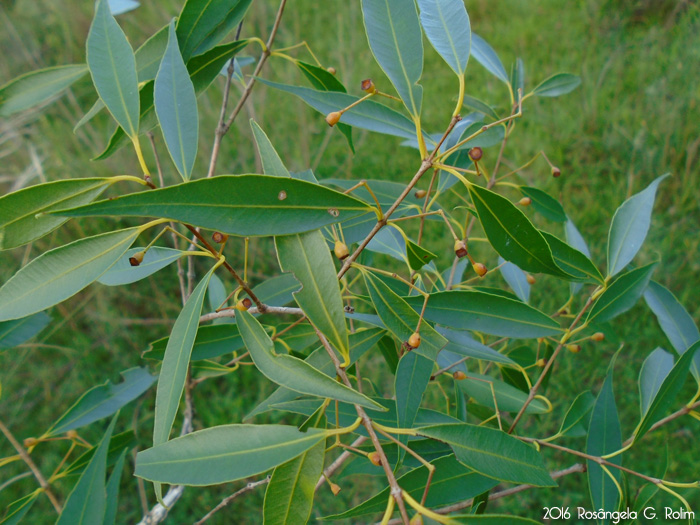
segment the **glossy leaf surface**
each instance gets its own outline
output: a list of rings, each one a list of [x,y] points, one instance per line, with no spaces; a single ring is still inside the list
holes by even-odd
[[[657,263],[651,263],[651,264],[632,270],[618,277],[597,300],[591,309],[586,322],[594,321],[600,323],[610,320],[630,309],[637,301],[641,296],[646,288],[656,267]]]

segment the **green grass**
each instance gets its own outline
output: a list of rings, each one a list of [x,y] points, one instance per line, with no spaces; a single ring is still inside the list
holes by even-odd
[[[604,267],[607,229],[616,206],[665,171],[674,175],[660,186],[652,228],[637,262],[661,261],[654,278],[670,288],[698,322],[700,269],[700,210],[695,192],[700,184],[697,79],[700,75],[700,11],[692,1],[677,9],[675,2],[593,0],[565,3],[555,0],[467,1],[473,29],[492,44],[508,69],[517,56],[525,60],[526,92],[549,75],[562,71],[581,75],[582,87],[559,99],[530,99],[506,150],[503,170],[521,165],[541,150],[563,171],[555,181],[541,159],[521,174],[520,180],[556,195],[586,238],[598,267]],[[96,285],[54,309],[52,326],[35,342],[0,354],[0,417],[20,439],[41,434],[83,391],[106,380],[118,381],[118,371],[144,364],[139,355],[149,342],[167,334],[180,306],[175,270],[171,268],[157,278],[116,289]],[[226,139],[219,162],[219,173],[258,172],[248,117],[260,122],[291,171],[314,167],[319,177],[410,179],[418,164],[416,151],[398,146],[401,141],[355,130],[356,155],[352,155],[339,132],[329,130],[322,117],[292,97],[259,85]],[[113,125],[102,115],[74,134],[70,130],[95,99],[87,78],[45,111],[30,111],[0,123],[0,179],[3,189],[67,177],[138,173],[138,165],[131,150],[124,149],[105,162],[90,162],[106,143]],[[643,302],[611,324],[614,337],[599,344],[585,344],[581,354],[563,354],[545,395],[554,402],[554,412],[522,428],[534,431],[555,430],[568,405],[582,388],[599,391],[608,359],[624,343],[615,371],[615,392],[625,437],[631,433],[638,419],[636,379],[643,359],[657,346],[670,347]],[[0,78],[4,81],[34,68],[84,61],[84,41],[91,19],[91,3],[19,1],[12,8],[0,6]],[[312,0],[290,2],[277,41],[282,47],[306,40],[325,66],[334,66],[352,94],[360,94],[359,81],[370,76],[381,90],[393,91],[369,52],[358,3],[329,2],[323,10]],[[195,391],[196,426],[203,427],[235,421],[274,387],[246,366],[229,377],[207,381]],[[649,436],[625,457],[625,465],[653,473],[665,441],[670,443],[669,479],[689,481],[698,478],[695,438],[699,423],[690,419],[673,422],[665,432]],[[456,98],[457,80],[426,41],[424,119],[427,131],[440,131],[447,124]],[[543,505],[590,506],[584,474],[563,478],[560,489],[528,491],[488,507],[540,519]],[[114,222],[87,220],[71,224],[28,248],[0,254],[0,277],[4,281],[22,263],[51,246],[110,229]],[[151,2],[118,19],[135,46],[177,14],[180,2]],[[241,482],[208,489],[189,489],[170,515],[173,523],[192,522],[240,486]],[[344,491],[335,499],[323,488],[315,511],[325,515],[358,503],[382,482],[358,476],[340,481]],[[223,82],[219,81],[200,101],[200,142],[196,173],[206,170]],[[507,89],[472,60],[467,72],[467,92],[506,111]],[[134,424],[141,446],[149,446],[154,392],[122,411],[121,428]],[[211,523],[259,523],[262,489],[236,502]],[[273,0],[254,2],[241,34],[267,36],[277,4]],[[539,277],[531,301],[549,312],[566,300],[566,286]],[[270,241],[256,241],[250,263],[255,279],[279,270]],[[140,510],[134,481],[124,476],[119,522],[137,522]],[[288,61],[272,59],[262,73],[268,79],[305,85],[305,81]],[[429,224],[426,245],[441,255],[440,269],[450,263],[448,240],[442,227]],[[66,449],[65,444],[44,444],[34,454],[41,469],[48,475]],[[0,508],[36,487],[29,477],[0,493]],[[32,511],[32,523],[52,523],[52,509],[42,497]],[[376,358],[372,380],[388,392],[392,379]],[[546,451],[545,456],[551,469],[569,466],[574,459]],[[235,265],[241,266],[242,241],[233,240],[227,254]],[[17,463],[1,468],[0,483],[25,470]],[[90,442],[99,440],[100,424],[80,432]],[[178,174],[168,160],[165,164],[166,183],[175,183]],[[494,253],[480,250],[476,253],[490,266],[496,266]],[[539,225],[561,236],[560,227],[532,216]],[[430,390],[425,404],[443,403],[438,390]],[[486,165],[493,165],[498,148],[486,150]],[[0,458],[13,453],[5,439],[1,439]],[[678,507],[676,502],[662,495],[654,504]],[[696,507],[700,501],[696,491],[686,495]],[[502,286],[502,280],[494,275],[486,284]],[[580,440],[570,440],[571,447],[584,449]],[[58,485],[58,492],[65,498],[67,486]],[[162,138],[155,134],[164,159]],[[633,492],[640,484],[629,480]],[[259,421],[280,419],[276,414]]]

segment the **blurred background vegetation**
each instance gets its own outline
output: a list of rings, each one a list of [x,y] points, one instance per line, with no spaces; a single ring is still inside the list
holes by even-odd
[[[505,166],[518,167],[542,149],[563,174],[555,180],[542,160],[523,172],[521,181],[544,189],[559,198],[590,246],[594,260],[603,268],[608,225],[616,206],[666,171],[674,175],[660,186],[651,231],[637,262],[661,261],[654,278],[672,290],[698,323],[700,300],[700,209],[696,193],[700,184],[698,82],[700,75],[700,9],[695,1],[655,0],[505,0],[466,0],[473,30],[491,42],[508,70],[518,56],[525,60],[526,92],[552,73],[569,72],[582,76],[582,87],[559,99],[529,99],[506,151]],[[181,305],[174,265],[149,280],[115,289],[96,285],[52,310],[53,323],[33,342],[0,354],[0,417],[20,439],[39,435],[85,390],[108,379],[119,381],[118,371],[146,363],[139,356],[149,342],[166,335]],[[417,167],[417,151],[399,146],[400,140],[355,130],[356,155],[350,152],[343,137],[324,123],[323,117],[289,95],[258,85],[231,132],[225,138],[218,173],[258,172],[248,117],[260,122],[291,171],[313,168],[318,177],[408,180]],[[0,188],[3,193],[46,180],[139,172],[132,150],[124,148],[105,162],[90,161],[105,145],[114,125],[102,114],[73,134],[72,128],[95,100],[88,76],[46,110],[32,110],[0,122]],[[554,412],[523,428],[555,429],[576,393],[588,387],[597,393],[611,355],[624,343],[616,368],[615,391],[625,437],[631,433],[638,419],[637,375],[643,359],[657,346],[670,347],[642,300],[634,309],[614,321],[607,342],[584,345],[582,353],[562,355],[546,394],[554,402]],[[48,66],[84,62],[84,43],[92,16],[92,3],[63,0],[6,0],[0,3],[0,84],[24,72]],[[368,51],[359,2],[290,0],[275,46],[287,46],[306,40],[324,66],[333,66],[352,94],[359,94],[359,81],[370,76],[381,89],[392,90]],[[205,382],[195,390],[196,428],[236,421],[273,388],[270,383],[246,366],[233,375]],[[659,462],[666,442],[670,446],[669,479],[688,481],[698,479],[697,446],[698,423],[687,418],[646,439],[625,456],[625,464],[650,473]],[[430,46],[426,44],[424,118],[428,131],[440,131],[448,122],[458,87],[452,74]],[[559,489],[528,491],[489,507],[539,519],[544,505],[589,506],[585,475],[565,477]],[[24,262],[51,247],[113,227],[113,221],[90,219],[72,222],[38,243],[0,255],[0,280],[5,280]],[[181,1],[148,2],[118,19],[135,48],[180,11]],[[313,514],[318,517],[359,503],[383,481],[364,476],[336,480],[345,490],[335,499],[323,488]],[[242,483],[188,491],[172,511],[170,523],[192,523]],[[200,100],[200,143],[195,175],[206,172],[224,82],[222,77]],[[508,99],[505,87],[472,59],[467,74],[467,93],[507,111]],[[123,411],[118,427],[133,427],[142,446],[147,446],[151,436],[154,390]],[[255,0],[244,23],[241,37],[267,37],[277,6],[276,0]],[[212,523],[259,523],[263,492],[260,488],[219,515]],[[566,299],[567,286],[542,277],[533,288],[532,304],[552,312]],[[255,240],[251,263],[255,281],[280,272],[270,242]],[[137,522],[142,511],[134,479],[124,475],[119,523]],[[290,62],[271,59],[263,71],[263,77],[304,86],[306,82]],[[442,227],[428,228],[427,246],[441,254],[440,270],[451,263],[451,246]],[[34,454],[45,473],[52,472],[68,445],[60,442],[40,446]],[[0,492],[0,509],[36,487],[29,477]],[[49,523],[55,520],[47,500],[40,498],[29,516],[32,523]],[[553,470],[573,464],[572,458],[546,453]],[[23,471],[20,464],[0,468],[0,484]],[[228,259],[241,263],[242,241],[234,241],[227,248]],[[380,384],[391,383],[378,355],[373,379]],[[90,443],[100,438],[101,423],[80,432]],[[166,184],[178,179],[173,165],[165,164]],[[14,453],[7,442],[0,439],[0,458]],[[655,500],[656,507],[679,504],[662,496]],[[496,254],[484,252],[482,259],[493,268]],[[686,494],[693,505],[700,506],[698,492]],[[505,285],[495,273],[486,285]],[[539,223],[560,236],[559,225]],[[311,62],[302,49],[294,55]],[[631,492],[638,488],[637,480],[629,480]],[[497,147],[485,153],[495,160]],[[155,139],[166,157],[159,133]],[[258,52],[253,44],[243,55]],[[145,491],[152,505],[152,490]]]

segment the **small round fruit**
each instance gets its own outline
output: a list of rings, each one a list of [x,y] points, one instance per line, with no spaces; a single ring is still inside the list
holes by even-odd
[[[575,353],[579,353],[581,350],[581,346],[578,344],[567,344],[566,347],[570,352]]]
[[[408,341],[408,345],[414,349],[419,347],[421,343],[421,338],[418,332],[414,332],[410,337]]]
[[[483,277],[488,271],[487,267],[481,263],[478,263],[478,262],[473,264],[474,271],[481,277]]]
[[[524,197],[519,200],[519,204],[522,206],[528,206],[532,203],[532,199],[529,197]]]
[[[598,342],[603,341],[605,338],[605,334],[602,332],[595,332],[591,337],[592,340]]]
[[[30,437],[23,440],[23,444],[25,448],[30,448],[36,446],[39,442],[39,440],[35,438],[31,437]]]
[[[537,282],[536,281],[535,277],[530,274],[526,274],[526,278],[527,282],[531,285],[533,285]]]
[[[535,362],[535,365],[541,368],[543,368],[546,364],[546,363],[545,359],[541,358]]]
[[[373,82],[372,79],[366,79],[361,82],[361,89],[366,92],[368,93],[372,93],[376,92],[376,87]]]
[[[340,241],[336,241],[334,247],[334,254],[339,260],[343,260],[348,257],[349,253],[348,247]]]
[[[66,437],[73,440],[78,438],[78,433],[74,430],[70,430],[66,433]]]
[[[213,233],[212,237],[213,241],[217,243],[221,243],[228,239],[228,235],[222,233],[217,231]]]
[[[558,178],[561,174],[561,170],[557,167],[553,166],[551,169],[552,176],[555,178]]]
[[[463,380],[467,377],[465,373],[461,371],[457,371],[453,373],[453,379],[458,380]]]
[[[418,189],[414,194],[416,198],[421,199],[425,197],[427,193],[427,191],[422,189]]]
[[[144,252],[138,252],[133,255],[133,256],[129,258],[129,262],[132,267],[134,267],[139,266],[142,262],[144,258],[145,254]]]
[[[238,301],[238,302],[235,306],[236,309],[242,311],[246,310],[246,311],[252,306],[252,302],[251,299],[246,297]]]
[[[478,147],[471,148],[468,153],[470,159],[475,162],[480,160],[483,156],[483,152],[482,148],[477,146]]]
[[[336,69],[333,67],[331,66],[326,69],[326,70],[333,75],[336,75]]]
[[[382,466],[382,462],[379,453],[375,451],[376,452],[370,452],[367,457],[368,457],[369,461],[376,466]]]
[[[336,484],[331,482],[330,484],[330,488],[334,496],[337,496],[341,490],[341,488],[340,486]]]
[[[461,240],[456,240],[454,244],[454,250],[457,257],[461,258],[467,255],[468,253],[467,247],[465,242]]]
[[[334,125],[338,123],[342,115],[340,112],[332,112],[327,115],[325,119],[329,126],[333,127]]]

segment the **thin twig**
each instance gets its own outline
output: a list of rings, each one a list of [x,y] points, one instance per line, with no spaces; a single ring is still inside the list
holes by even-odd
[[[689,406],[685,406],[675,412],[653,424],[646,433],[649,433],[670,422],[689,413],[693,410],[700,407],[700,401],[698,401],[693,404]],[[634,435],[629,438],[623,443],[623,447],[630,445],[634,440],[635,436]]]
[[[46,495],[51,502],[57,514],[60,514],[62,509],[58,500],[47,481],[22,445],[19,443],[9,429],[0,420],[0,430],[10,442],[24,462],[26,463]]]
[[[244,487],[224,499],[215,507],[193,525],[201,525],[213,516],[214,514],[228,505],[236,498],[253,490],[259,486],[269,483],[270,478],[269,476],[259,481],[249,483]]]
[[[265,305],[264,312],[266,314],[293,315],[304,315],[303,311],[299,308],[293,307],[274,307]],[[230,309],[217,312],[213,312],[200,316],[200,323],[220,318],[230,318],[236,316],[236,309]],[[263,313],[256,307],[252,307],[247,311],[252,314]]]
[[[318,491],[325,482],[325,478],[330,478],[344,463],[348,458],[354,455],[346,450],[324,470],[323,475],[319,479],[315,487],[314,492]],[[366,441],[367,437],[363,436],[359,436],[356,440],[352,442],[351,447],[356,448]]]

